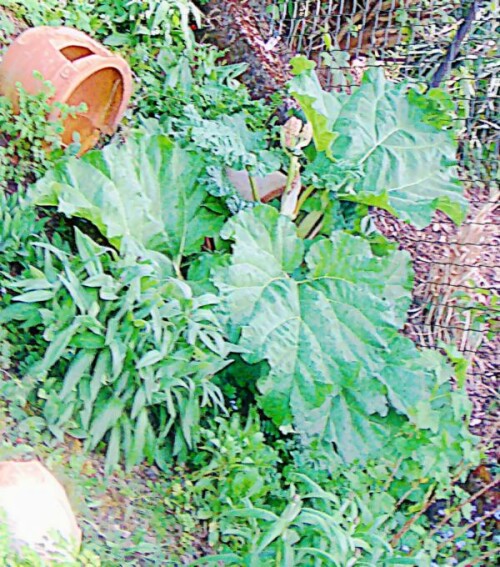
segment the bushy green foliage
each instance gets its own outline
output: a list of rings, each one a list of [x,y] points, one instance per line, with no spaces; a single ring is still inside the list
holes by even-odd
[[[211,46],[195,44],[192,27],[201,26],[201,15],[195,3],[189,0],[117,0],[79,0],[68,2],[53,0],[33,1],[1,0],[0,5],[6,5],[16,15],[32,25],[65,25],[77,28],[102,42],[112,50],[117,50],[130,63],[135,79],[132,107],[128,114],[139,119],[154,117],[166,120],[170,117],[182,119],[188,106],[192,105],[206,118],[214,119],[222,115],[230,115],[243,110],[252,125],[261,125],[268,122],[276,107],[263,104],[259,101],[252,101],[246,89],[236,79],[245,68],[245,64],[227,66],[219,64],[224,54]]]
[[[150,251],[158,262],[161,258],[165,269],[180,275],[182,266],[188,257],[199,252],[205,238],[216,236],[223,220],[219,207],[210,197],[203,183],[205,159],[200,150],[187,151],[163,135],[152,135],[142,132],[122,145],[113,144],[100,151],[90,152],[81,159],[73,159],[52,170],[32,191],[31,195],[36,204],[54,206],[67,215],[81,217],[92,222],[109,242],[122,252],[133,249]]]
[[[381,72],[371,71],[350,97],[322,91],[309,61],[296,60],[291,88],[313,130],[313,144],[281,145],[273,116],[279,97],[271,104],[254,101],[236,80],[243,66],[218,66],[219,52],[194,44],[190,21],[199,24],[196,6],[187,0],[70,2],[0,0],[32,24],[74,25],[122,52],[133,66],[137,84],[125,143],[117,140],[103,149],[51,164],[61,153],[45,154],[45,144],[58,144],[59,126],[46,124],[47,97],[24,98],[26,113],[15,119],[8,104],[1,110],[13,143],[3,148],[4,181],[33,182],[49,166],[49,171],[30,191],[30,198],[2,195],[0,217],[0,368],[9,378],[0,380],[0,395],[21,427],[47,428],[61,442],[67,434],[84,441],[86,450],[105,450],[107,474],[124,461],[129,469],[145,460],[174,475],[163,501],[183,529],[179,547],[188,551],[201,524],[207,525],[215,556],[201,558],[198,564],[253,565],[429,565],[450,555],[470,512],[466,505],[450,516],[456,531],[449,546],[429,531],[425,508],[432,502],[465,497],[457,483],[480,458],[466,427],[470,408],[461,380],[451,389],[452,367],[439,354],[420,350],[400,334],[409,307],[412,278],[409,258],[376,233],[367,216],[369,206],[381,206],[422,227],[438,209],[459,223],[466,207],[453,167],[456,148],[449,133],[449,99],[439,90],[424,95],[386,80]],[[289,180],[282,204],[260,205],[239,199],[224,173],[227,166],[257,175],[288,168]],[[49,231],[37,217],[38,205],[50,216],[55,208],[79,228],[51,224]],[[301,168],[302,195],[290,206],[291,183]],[[11,161],[26,155],[26,170]],[[486,552],[470,545],[470,554]],[[221,196],[234,198],[230,208]]]
[[[261,408],[280,426],[297,432],[306,444],[315,441],[333,443],[344,460],[349,462],[389,451],[389,440],[401,435],[406,425],[406,418],[417,428],[443,433],[449,427],[457,444],[446,448],[456,452],[455,461],[459,460],[462,447],[468,436],[461,422],[467,407],[456,407],[456,416],[448,413],[451,391],[449,370],[435,353],[420,351],[398,332],[405,320],[410,298],[411,278],[406,256],[398,251],[380,257],[373,256],[366,241],[337,231],[330,239],[320,239],[311,244],[305,257],[303,241],[297,236],[294,224],[269,206],[260,206],[237,216],[226,224],[221,235],[234,241],[230,265],[214,270],[213,277],[230,320],[232,334],[240,334],[239,343],[245,360],[251,364],[266,359],[271,371],[258,382]]]
[[[450,371],[438,355],[419,351],[410,340],[398,335],[406,319],[412,280],[407,256],[391,249],[375,255],[365,240],[334,229],[330,237],[305,242],[293,223],[270,206],[260,206],[231,218],[220,232],[222,239],[234,241],[228,266],[216,268],[224,256],[215,256],[204,276],[221,293],[214,310],[228,319],[227,336],[237,343],[247,364],[267,361],[270,370],[257,384],[260,393],[259,404],[278,426],[297,433],[306,445],[333,447],[346,462],[369,458],[388,448],[388,442],[410,423],[418,431],[429,430],[436,438],[453,432],[454,443],[437,442],[432,451],[450,451],[445,470],[459,460],[463,445],[470,442],[461,421],[468,411],[465,404],[455,407],[455,415],[448,413]],[[202,183],[207,165],[204,156],[208,149],[201,136],[193,137],[193,151],[184,150],[161,135],[140,133],[121,147],[112,146],[77,160],[68,161],[39,181],[32,194],[36,204],[56,206],[60,212],[90,220],[113,245],[151,250],[179,276],[184,259],[194,260],[205,236],[217,236],[225,213],[210,205],[210,199]],[[229,150],[220,142],[223,161],[242,160],[239,166],[254,167],[267,156],[256,137],[235,121],[226,120],[225,126],[235,137],[227,136]],[[385,174],[389,183],[398,182],[412,162],[411,152],[404,152],[389,163]],[[313,137],[317,151],[323,142],[317,131],[335,127],[320,117],[314,105],[306,112],[313,113]],[[436,136],[443,144],[438,127],[429,125],[418,135],[419,148],[429,142],[434,148]],[[205,120],[202,127],[195,121],[190,131],[202,128],[206,139],[215,139],[219,134],[215,123]],[[362,96],[365,103],[377,95],[371,87],[363,94],[362,87],[351,97]],[[330,107],[350,108],[348,100],[337,101],[330,93]],[[451,172],[437,171],[440,181],[454,183]],[[385,80],[379,75],[372,80],[385,92]],[[398,92],[389,96],[406,105],[405,95]],[[325,157],[335,166],[343,155]],[[323,149],[327,150],[338,135],[336,131]],[[456,189],[456,202],[462,204],[462,194]],[[391,114],[387,108],[381,119]]]
[[[466,502],[468,495],[454,483],[440,483],[438,490],[419,490],[428,480],[412,481],[413,488],[400,493],[404,472],[398,469],[411,460],[407,455],[394,464],[382,457],[363,466],[331,463],[328,470],[316,471],[303,457],[303,452],[292,444],[280,444],[278,452],[266,448],[272,460],[264,461],[258,456],[265,455],[257,432],[260,424],[253,421],[250,430],[248,425],[237,434],[238,419],[229,424],[221,420],[215,445],[219,449],[208,464],[208,480],[204,475],[205,468],[193,474],[182,490],[173,491],[169,498],[170,506],[178,509],[201,510],[200,517],[209,517],[213,544],[219,553],[199,560],[193,565],[211,565],[220,561],[225,565],[275,565],[277,560],[288,567],[307,565],[401,565],[428,566],[453,562],[464,567],[474,557],[491,557],[494,544],[486,529],[482,537],[467,527],[471,511]],[[462,499],[463,513],[458,507],[454,521],[461,524],[461,528],[448,526],[445,530],[428,535],[429,519],[419,511],[430,502],[447,502]],[[239,499],[230,499],[235,473],[247,480],[267,475],[271,479],[265,492],[252,491],[253,483],[239,485],[244,491]],[[200,449],[195,458],[200,462],[204,455],[205,447]],[[416,467],[422,458],[413,455]],[[281,462],[279,468],[275,465],[277,456]],[[222,506],[218,495],[223,495]]]
[[[10,34],[14,33],[14,24],[4,12],[0,12],[0,44],[4,43],[7,39]],[[2,4],[0,1],[0,7]]]
[[[21,191],[10,195],[2,191],[0,194],[0,273],[5,270],[8,271],[13,264],[23,262],[28,260],[32,254],[32,249],[29,242],[34,239],[40,234],[44,227],[45,221],[38,219],[34,208],[26,203]]]
[[[291,91],[300,104],[307,119],[312,125],[316,153],[304,173],[310,179],[334,192],[337,198],[349,200],[383,208],[420,228],[428,225],[435,210],[442,210],[459,224],[464,218],[468,203],[462,193],[455,166],[456,162],[457,143],[450,130],[442,128],[449,123],[437,120],[435,107],[439,108],[441,116],[447,117],[446,107],[441,108],[439,92],[434,91],[425,96],[408,89],[405,83],[396,85],[385,78],[382,69],[370,69],[364,76],[360,86],[354,89],[351,95],[328,92],[323,90],[313,68],[314,64],[300,56],[292,61],[295,76],[290,84]]]
[[[201,408],[209,404],[224,411],[224,404],[218,389],[210,383],[211,377],[230,362],[227,357],[229,352],[217,320],[209,309],[216,299],[209,296],[193,297],[189,286],[182,281],[164,276],[154,263],[131,255],[116,263],[110,262],[110,250],[100,246],[78,231],[76,235],[77,256],[73,257],[49,244],[39,244],[45,251],[43,266],[31,265],[21,277],[4,281],[5,288],[19,292],[15,296],[5,295],[3,301],[10,304],[2,311],[1,324],[15,323],[43,337],[48,344],[42,358],[24,371],[34,379],[31,401],[41,403],[45,420],[52,433],[61,438],[63,432],[86,439],[88,448],[93,449],[108,435],[107,463],[110,468],[123,456],[130,467],[145,459],[165,463],[165,443],[172,430],[174,437],[172,451],[174,455],[185,454],[186,450],[193,447],[197,439]]]

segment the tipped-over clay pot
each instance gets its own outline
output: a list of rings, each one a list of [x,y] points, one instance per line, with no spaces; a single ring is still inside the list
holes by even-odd
[[[66,27],[52,27],[42,26],[26,30],[12,43],[6,52],[0,65],[0,93],[10,98],[18,112],[18,92],[15,84],[19,81],[28,93],[35,94],[44,89],[43,82],[33,76],[34,71],[38,71],[45,81],[50,81],[55,88],[55,94],[51,101],[76,106],[84,102],[88,108],[87,112],[65,119],[64,126],[63,142],[66,146],[72,142],[74,133],[79,133],[81,147],[80,154],[85,153],[97,143],[100,133],[112,134],[122,117],[131,96],[132,80],[130,68],[123,58],[114,54],[82,32]],[[54,120],[58,118],[58,111],[54,110],[48,118]]]
[[[63,539],[72,551],[77,551],[81,543],[81,533],[63,487],[43,465],[36,461],[23,462],[5,461],[0,463],[0,522],[6,521],[12,547],[19,551],[22,547],[27,546],[39,553],[42,557],[50,559],[60,553],[64,553],[67,549],[61,549],[59,539]]]

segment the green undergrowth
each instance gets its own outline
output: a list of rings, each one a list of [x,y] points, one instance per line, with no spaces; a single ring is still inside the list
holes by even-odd
[[[87,453],[77,440],[66,438],[61,444],[41,426],[42,419],[34,414],[22,420],[17,412],[11,415],[7,406],[2,402],[0,409],[0,415],[3,431],[3,441],[0,447],[0,460],[40,458],[64,487],[83,533],[83,547],[80,554],[72,565],[86,565],[91,566],[180,564],[188,562],[201,554],[208,546],[196,533],[200,528],[188,512],[183,515],[168,502],[168,495],[177,491],[174,479],[183,480],[187,474],[184,468],[172,469],[166,474],[159,474],[158,468],[146,466],[134,467],[133,471],[127,473],[119,466],[110,474],[104,474],[104,459],[100,455]],[[41,560],[28,550],[23,556],[24,563],[12,554],[3,557],[4,565],[39,566]],[[0,553],[7,553],[8,533],[1,532]]]
[[[311,62],[297,57],[289,90],[302,109],[285,126],[277,126],[275,102],[252,101],[236,78],[242,67],[218,65],[218,52],[194,43],[190,24],[198,18],[195,6],[188,2],[6,2],[31,24],[72,24],[124,53],[135,71],[137,87],[124,129],[114,140],[78,159],[69,151],[48,157],[26,147],[35,124],[41,124],[37,140],[46,140],[53,126],[43,121],[47,100],[20,119],[5,113],[11,128],[19,128],[12,156],[25,150],[33,161],[17,182],[17,193],[3,192],[0,202],[0,398],[6,439],[0,453],[4,457],[37,455],[55,470],[65,470],[79,495],[85,550],[90,560],[104,565],[215,564],[246,566],[369,565],[464,565],[490,555],[494,546],[486,516],[480,533],[462,481],[479,462],[483,449],[467,429],[471,406],[465,391],[464,360],[417,347],[401,333],[410,307],[413,275],[410,257],[378,233],[369,216],[369,207],[381,207],[421,229],[440,211],[459,224],[468,210],[454,162],[457,148],[451,127],[455,111],[445,92],[390,82],[381,69],[371,69],[350,95],[323,91]],[[247,172],[250,182],[278,170],[288,176],[283,196],[265,204],[244,199],[227,177],[227,167]],[[432,527],[431,506],[445,506],[445,527]]]
[[[64,120],[68,117],[84,111],[84,105],[76,107],[50,102],[54,92],[53,86],[48,81],[43,81],[44,89],[39,94],[29,95],[19,84],[18,89],[18,107],[15,112],[11,101],[6,97],[0,95],[0,186],[3,191],[14,191],[19,186],[24,186],[35,181],[54,163],[63,158],[64,153],[61,142],[61,135],[64,130]],[[70,155],[76,153],[79,142],[75,141],[74,147],[67,148],[66,154]],[[54,121],[50,120],[46,117],[52,113],[57,113],[58,119]]]

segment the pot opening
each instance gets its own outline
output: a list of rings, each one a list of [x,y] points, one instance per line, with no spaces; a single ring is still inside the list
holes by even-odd
[[[68,46],[60,50],[61,54],[70,61],[75,61],[79,59],[93,55],[93,51],[85,47],[81,46],[74,45],[72,46]]]
[[[63,142],[66,146],[71,143],[75,132],[79,133],[82,153],[94,145],[100,133],[111,134],[116,126],[115,122],[123,99],[123,77],[115,68],[104,68],[94,73],[80,83],[65,101],[68,105],[75,106],[85,102],[88,110],[82,114],[67,118],[65,122],[65,131],[63,137]]]

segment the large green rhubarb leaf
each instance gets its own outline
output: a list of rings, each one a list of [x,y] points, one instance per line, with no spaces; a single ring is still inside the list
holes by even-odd
[[[175,263],[180,264],[181,258],[198,251],[205,237],[216,235],[222,222],[203,205],[208,195],[199,180],[204,164],[201,154],[185,150],[163,135],[134,137],[122,146],[110,145],[101,150],[89,153],[80,159],[75,158],[57,167],[38,182],[31,193],[36,204],[57,206],[59,211],[69,216],[77,216],[91,221],[112,244],[119,247],[124,239],[135,242],[145,248],[166,253]]]
[[[398,251],[383,257],[374,257],[367,242],[360,238],[340,232],[314,243],[306,254],[294,224],[271,207],[259,206],[230,220],[222,230],[222,237],[234,241],[231,264],[214,269],[214,282],[221,292],[234,331],[240,329],[239,345],[246,351],[244,358],[249,364],[264,360],[270,365],[270,374],[258,383],[263,410],[279,425],[293,425],[307,441],[316,438],[335,443],[339,453],[348,461],[369,456],[386,443],[397,412],[415,421],[418,409],[428,411],[435,380],[433,371],[411,341],[397,333],[404,323],[410,299],[411,271],[408,254]]]
[[[463,220],[467,207],[455,167],[457,144],[451,133],[436,126],[436,111],[432,102],[419,95],[410,96],[405,85],[397,85],[385,79],[381,68],[366,71],[361,85],[350,95],[326,93],[318,88],[313,69],[306,69],[291,81],[291,90],[308,116],[314,108],[316,123],[322,115],[322,124],[330,125],[332,137],[325,136],[325,131],[315,142],[318,151],[325,151],[329,159],[323,159],[321,153],[310,167],[318,178],[338,179],[337,187],[333,187],[344,198],[387,209],[420,228],[430,224],[434,210],[441,210],[457,223]],[[327,95],[329,100],[333,97],[341,107],[338,112],[333,112],[333,101],[326,107],[324,102]],[[305,96],[305,87],[313,85],[308,87],[309,93]],[[330,142],[325,148],[325,140]]]

